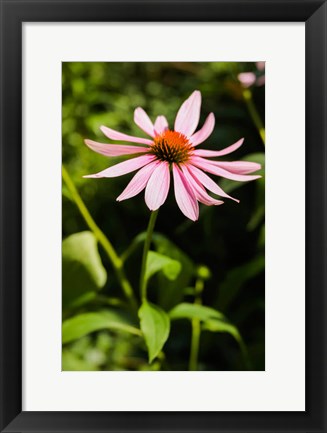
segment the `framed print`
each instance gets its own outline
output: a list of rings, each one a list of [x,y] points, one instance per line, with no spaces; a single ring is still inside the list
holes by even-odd
[[[166,432],[227,431],[326,432],[326,417],[325,174],[326,160],[326,1],[219,1],[191,2],[93,1],[85,0],[20,2],[1,0],[1,432],[50,431]]]

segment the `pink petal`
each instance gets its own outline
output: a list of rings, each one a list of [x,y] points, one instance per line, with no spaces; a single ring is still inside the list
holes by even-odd
[[[182,105],[179,110],[176,117],[175,123],[174,130],[183,134],[189,138],[193,133],[197,127],[199,120],[200,116],[201,100],[201,95],[200,91],[196,90],[191,95]]]
[[[125,141],[144,144],[150,145],[154,142],[153,141],[148,139],[131,136],[114,130],[104,126],[99,127],[103,133],[109,138],[113,140]]]
[[[247,88],[254,84],[256,80],[256,76],[254,73],[250,72],[244,72],[246,73],[242,73],[238,74],[238,79],[242,85],[243,87]]]
[[[256,66],[259,71],[261,71],[265,70],[265,61],[258,61],[260,62],[256,62]]]
[[[211,134],[214,128],[215,124],[215,118],[213,113],[210,113],[207,118],[202,128],[190,137],[190,142],[195,146],[196,146],[206,140]]]
[[[210,191],[217,195],[231,199],[239,203],[237,199],[232,197],[223,191],[223,189],[218,186],[211,178],[202,171],[196,167],[191,165],[192,164],[188,164],[188,169],[193,176],[195,178],[206,188]]]
[[[135,196],[142,191],[145,187],[151,175],[159,162],[158,161],[154,161],[142,168],[137,172],[129,183],[124,190],[119,196],[116,200],[119,201],[125,200]]]
[[[139,107],[135,109],[134,114],[134,121],[136,124],[138,126],[146,133],[152,137],[154,137],[155,136],[154,131],[154,127],[149,117],[145,111],[140,107]]]
[[[193,156],[190,160],[191,164],[196,166],[210,173],[229,179],[239,181],[249,181],[257,179],[261,177],[257,175],[255,176],[235,174],[228,171],[215,165],[215,162],[211,161],[208,161],[204,159],[199,157]]]
[[[184,175],[180,169],[176,164],[173,164],[173,171],[174,183],[175,197],[178,205],[183,214],[187,217],[193,221],[197,221],[199,214],[199,207],[197,202],[196,197],[192,188],[189,184]]]
[[[247,174],[261,169],[261,165],[258,163],[246,161],[235,161],[231,162],[219,161],[210,161],[213,163],[217,166],[227,170],[232,173],[239,174]]]
[[[158,136],[159,135],[169,128],[168,122],[166,118],[164,118],[166,117],[161,115],[156,118],[154,126],[155,134],[156,132]]]
[[[140,153],[149,152],[149,147],[132,146],[126,145],[109,144],[99,143],[91,140],[85,139],[85,143],[89,148],[98,153],[107,156],[119,156],[123,155]]]
[[[188,170],[187,166],[183,165],[182,170],[184,174],[187,181],[191,186],[192,187],[195,194],[197,200],[204,204],[209,206],[214,205],[220,205],[224,203],[223,201],[212,198],[206,191],[200,183],[196,180]]]
[[[157,166],[153,172],[147,184],[145,192],[145,201],[148,207],[152,211],[157,210],[165,201],[167,197],[169,189],[170,183],[170,179],[169,164],[165,161],[161,161]]]
[[[244,142],[244,138],[242,138],[235,143],[231,145],[224,149],[218,151],[202,149],[197,149],[194,151],[194,155],[204,157],[214,157],[223,156],[231,153],[238,149],[243,143]]]
[[[111,177],[115,177],[129,173],[134,171],[140,168],[153,161],[156,157],[153,155],[144,155],[124,161],[95,174],[83,176],[85,178],[94,178]]]

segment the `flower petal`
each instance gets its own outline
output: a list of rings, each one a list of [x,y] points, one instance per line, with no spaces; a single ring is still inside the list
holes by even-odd
[[[242,73],[239,73],[238,75],[238,79],[244,88],[247,88],[254,84],[256,80],[256,75],[252,72],[246,72]]]
[[[200,116],[201,100],[201,95],[200,91],[196,90],[191,95],[182,105],[179,110],[176,117],[175,122],[174,130],[183,134],[189,138],[193,133],[197,127],[199,120]]]
[[[155,134],[156,132],[158,136],[159,135],[169,128],[169,124],[168,126],[168,122],[165,116],[161,115],[156,118],[154,126]]]
[[[256,66],[259,71],[264,71],[265,69],[265,63],[267,62],[263,61],[258,61],[257,63],[256,61]]]
[[[214,128],[215,124],[215,118],[213,113],[210,113],[201,129],[191,136],[189,140],[194,146],[196,146],[206,140],[211,134]]]
[[[124,145],[110,144],[100,143],[90,140],[86,139],[84,141],[87,146],[94,151],[100,154],[107,156],[117,156],[140,153],[149,152],[149,147],[144,147],[129,145]]]
[[[261,169],[261,165],[258,163],[246,161],[234,161],[230,162],[222,161],[211,161],[215,165],[222,168],[227,170],[232,173],[239,174],[246,174],[254,172]]]
[[[116,200],[120,201],[128,199],[140,193],[145,187],[151,175],[159,162],[157,161],[153,161],[139,170],[134,176],[123,191]]]
[[[167,197],[169,189],[170,183],[170,179],[169,164],[165,161],[161,161],[157,166],[153,172],[147,184],[145,192],[145,201],[148,207],[152,211],[157,210],[165,201]]]
[[[180,169],[176,164],[173,164],[174,189],[176,201],[180,209],[184,215],[193,221],[197,221],[199,214],[199,208],[194,191],[187,181],[184,175]]]
[[[209,176],[202,171],[196,167],[190,164],[188,164],[188,170],[190,171],[194,178],[195,178],[206,188],[210,191],[222,197],[225,197],[233,200],[239,203],[238,199],[234,198],[223,191],[223,189],[218,186]]]
[[[85,178],[94,178],[111,177],[115,177],[129,173],[134,171],[140,168],[153,161],[156,157],[153,155],[144,155],[124,161],[95,174],[83,176]]]
[[[144,144],[150,145],[154,142],[152,140],[148,139],[131,136],[114,130],[105,126],[101,126],[100,128],[103,133],[109,138],[113,140],[125,141]]]
[[[192,187],[195,194],[197,200],[204,204],[209,206],[214,205],[220,205],[224,203],[223,201],[212,198],[206,191],[203,187],[192,175],[188,170],[188,167],[185,165],[181,167],[187,181]]]
[[[201,149],[197,149],[194,151],[194,155],[204,157],[217,157],[226,155],[231,153],[238,149],[243,143],[244,142],[244,138],[242,138],[235,143],[231,145],[224,149],[216,151],[212,150]]]
[[[135,109],[134,114],[134,121],[136,124],[138,126],[146,133],[152,137],[154,137],[155,136],[154,131],[154,127],[152,122],[146,112],[140,107],[139,107]]]
[[[215,165],[213,161],[208,161],[202,158],[195,156],[193,156],[190,160],[191,164],[196,166],[210,173],[229,179],[239,181],[249,181],[257,179],[261,177],[261,176],[256,175],[252,176],[248,175],[235,174],[228,171]]]

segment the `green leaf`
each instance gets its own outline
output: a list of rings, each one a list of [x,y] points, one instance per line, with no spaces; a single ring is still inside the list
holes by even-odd
[[[237,327],[226,321],[222,320],[216,320],[210,319],[212,320],[205,321],[203,324],[202,329],[205,330],[213,332],[225,332],[230,334],[236,339],[239,344],[241,340],[241,337]]]
[[[62,329],[62,343],[67,343],[82,337],[93,332],[103,329],[107,329],[115,331],[121,331],[140,336],[142,335],[140,330],[132,326],[128,320],[120,312],[106,310],[104,311],[80,314],[63,322]]]
[[[74,305],[75,302],[79,303],[79,298],[85,297],[85,295],[100,289],[105,285],[107,278],[106,271],[102,264],[100,256],[97,247],[97,240],[91,231],[86,231],[71,235],[62,241],[62,292],[63,306],[65,307]]]
[[[246,369],[251,369],[251,363],[249,357],[247,348],[241,336],[237,327],[226,320],[210,319],[202,324],[202,330],[213,332],[226,333],[230,334],[237,342],[241,351]]]
[[[172,320],[179,319],[190,319],[188,320],[199,319],[202,323],[202,330],[214,332],[220,332],[229,333],[238,343],[242,352],[246,366],[249,367],[249,362],[246,347],[236,326],[229,322],[222,313],[210,307],[196,304],[185,303],[181,303],[170,311],[169,315]]]
[[[174,279],[169,279],[169,275],[170,271],[169,267],[166,269],[167,273],[163,272],[158,274],[158,289],[157,291],[160,305],[162,305],[166,310],[171,308],[183,299],[184,294],[184,290],[189,284],[194,273],[195,267],[190,258],[178,247],[172,242],[164,236],[155,232],[153,235],[153,243],[158,253],[180,263],[181,269],[175,279],[174,271],[172,275]],[[130,258],[135,251],[145,240],[146,236],[146,231],[137,235],[121,257],[124,262]]]
[[[212,308],[205,306],[196,304],[186,303],[179,304],[170,311],[169,315],[172,320],[179,319],[198,319],[204,321],[208,321],[212,319],[223,319],[224,315],[218,311]]]
[[[181,265],[181,271],[175,280],[171,281],[167,280],[166,275],[158,275],[158,288],[159,304],[163,306],[166,309],[170,309],[181,301],[184,295],[183,291],[190,283],[195,271],[195,266],[191,259],[178,247],[172,242],[164,236],[157,233],[153,234],[153,242],[156,248],[157,252],[178,261]]]
[[[148,350],[149,360],[150,364],[160,352],[168,338],[170,330],[170,323],[169,316],[162,309],[155,305],[145,301],[141,306],[139,310],[140,326],[143,333]]]
[[[265,259],[264,255],[262,255],[248,262],[243,265],[233,269],[227,274],[227,276],[220,286],[219,295],[217,304],[221,310],[225,310],[235,298],[245,283],[252,278],[256,277],[260,272],[264,271],[265,265]]]
[[[176,279],[181,270],[181,264],[176,260],[170,258],[166,256],[153,251],[149,251],[147,259],[145,278],[147,280],[157,272],[162,271],[167,278],[172,281]]]
[[[75,299],[71,302],[69,306],[74,308],[78,308],[95,300],[97,296],[96,292],[86,292],[86,293]]]

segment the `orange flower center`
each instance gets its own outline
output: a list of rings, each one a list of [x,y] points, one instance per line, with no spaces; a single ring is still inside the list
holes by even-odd
[[[159,160],[166,161],[170,163],[181,163],[187,161],[193,152],[193,147],[184,134],[175,131],[167,130],[166,131],[154,138],[153,144],[151,146],[151,153],[155,154]]]

